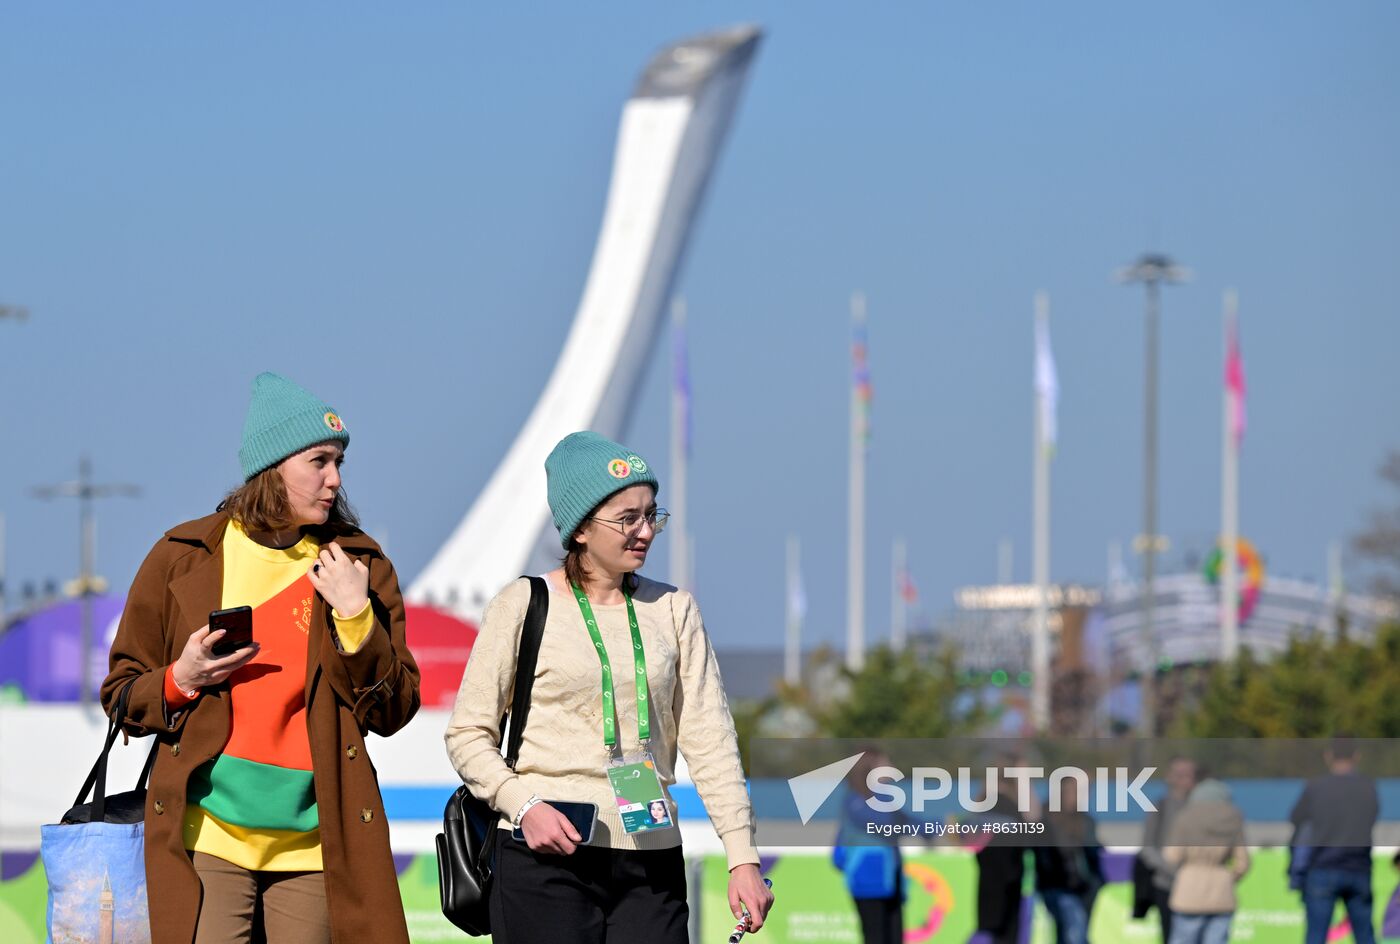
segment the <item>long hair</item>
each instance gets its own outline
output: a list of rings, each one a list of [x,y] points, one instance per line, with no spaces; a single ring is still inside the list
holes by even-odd
[[[270,532],[291,529],[297,526],[280,472],[274,465],[258,473],[242,485],[230,491],[218,505],[216,511],[226,512],[248,531]],[[339,535],[361,530],[358,516],[350,504],[342,487],[337,492],[327,520],[321,527]]]

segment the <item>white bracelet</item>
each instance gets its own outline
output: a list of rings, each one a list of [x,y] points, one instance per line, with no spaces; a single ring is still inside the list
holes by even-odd
[[[512,821],[513,828],[520,828],[525,814],[535,805],[544,801],[537,795],[532,795],[520,808]]]

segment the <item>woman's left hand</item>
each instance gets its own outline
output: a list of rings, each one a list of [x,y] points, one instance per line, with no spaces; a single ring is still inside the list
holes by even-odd
[[[751,864],[742,864],[731,870],[728,886],[728,897],[731,910],[737,921],[742,919],[744,906],[750,914],[749,931],[756,932],[761,928],[774,901],[774,895],[764,882],[757,865]]]
[[[353,617],[359,613],[368,601],[369,570],[362,562],[349,556],[333,541],[322,547],[317,561],[308,573],[314,588],[334,609],[342,617]]]

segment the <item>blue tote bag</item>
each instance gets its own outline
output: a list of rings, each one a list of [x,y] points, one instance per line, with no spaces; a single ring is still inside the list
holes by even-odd
[[[108,797],[106,793],[107,760],[120,729],[117,719],[124,717],[132,682],[121,693],[108,729],[105,745],[76,800],[59,824],[41,826],[41,853],[48,884],[47,923],[49,944],[150,944],[150,933],[144,858],[144,810],[147,781],[156,752],[153,745],[135,790]],[[84,802],[91,789],[92,802]]]

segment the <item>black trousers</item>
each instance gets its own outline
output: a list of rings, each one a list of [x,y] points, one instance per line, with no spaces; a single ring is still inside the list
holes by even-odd
[[[854,898],[861,925],[864,944],[902,944],[904,933],[902,918],[902,903],[899,896],[888,898]]]
[[[1014,884],[996,884],[979,881],[978,890],[978,929],[988,935],[995,944],[1017,944],[1020,938],[1020,922],[1022,902],[1021,885],[1019,880]]]
[[[497,839],[495,870],[491,890],[492,941],[502,944],[688,944],[685,862],[680,848],[650,851],[623,851],[582,846],[568,856],[532,852],[527,845],[503,832]]]
[[[1153,903],[1158,913],[1162,932],[1162,942],[1169,942],[1171,937],[1172,913],[1169,906],[1170,890],[1161,888],[1154,883],[1153,888]]]

